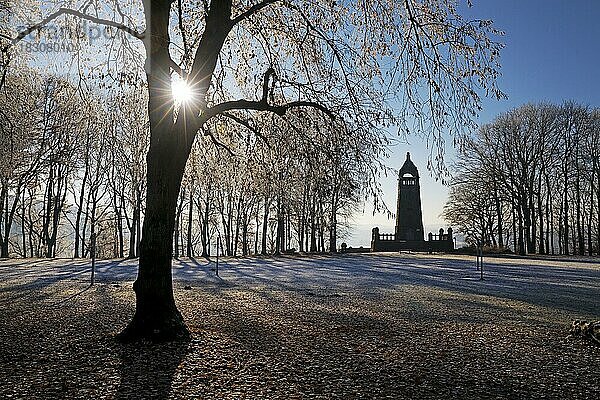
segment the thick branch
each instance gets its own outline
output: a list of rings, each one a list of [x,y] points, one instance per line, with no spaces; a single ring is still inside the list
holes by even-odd
[[[178,0],[178,20],[179,28],[181,32],[184,51],[184,62],[187,58],[189,49],[186,36],[184,27],[183,22],[182,1]]]
[[[318,103],[309,101],[296,101],[277,106],[268,104],[269,81],[271,76],[275,76],[275,72],[273,68],[269,68],[264,75],[263,79],[262,96],[261,100],[257,101],[247,100],[243,99],[221,103],[217,105],[206,109],[199,117],[199,126],[203,126],[210,119],[220,114],[235,110],[244,110],[267,111],[272,112],[280,116],[284,116],[289,109],[299,107],[311,107],[319,110],[334,120],[335,116],[333,112],[324,106]]]
[[[201,110],[205,108],[205,99],[217,62],[220,53],[227,36],[231,29],[231,0],[213,0],[206,16],[206,21],[205,28],[195,53],[190,71],[188,84],[192,87],[197,97],[201,102],[197,115]]]
[[[276,79],[275,71],[271,66],[266,72],[263,78],[262,100],[262,101],[267,102],[269,87],[269,81],[271,76],[272,76]]]
[[[175,71],[182,79],[187,80],[188,74],[186,71],[171,58],[169,56],[169,65],[173,71]]]
[[[253,126],[246,120],[230,113],[224,113],[222,114],[225,118],[226,117],[243,126],[252,132],[258,137],[262,139],[263,141],[267,146],[267,147],[271,148],[271,146],[268,141],[260,131],[260,130]]]
[[[334,113],[322,105],[311,101],[296,101],[277,106],[273,105],[269,105],[266,101],[256,101],[244,100],[240,100],[225,102],[209,108],[200,116],[199,122],[201,125],[205,123],[210,119],[218,115],[229,111],[238,110],[244,110],[267,111],[272,112],[280,116],[284,116],[289,109],[300,107],[310,107],[315,108],[326,114],[330,119],[334,120],[335,116]]]

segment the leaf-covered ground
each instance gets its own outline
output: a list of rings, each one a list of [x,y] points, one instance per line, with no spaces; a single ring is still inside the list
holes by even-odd
[[[567,335],[571,319],[600,319],[600,265],[593,262],[540,261],[516,259],[486,259],[484,281],[480,281],[472,258],[383,254],[328,257],[226,260],[220,263],[220,277],[214,276],[214,263],[186,259],[175,262],[174,272],[177,303],[193,333],[191,343],[119,345],[113,338],[134,314],[134,296],[130,286],[135,276],[135,262],[107,261],[99,263],[96,285],[89,287],[89,261],[0,260],[0,398],[46,399],[59,398],[103,399],[160,398],[252,399],[453,398],[598,398],[600,394],[600,346]]]

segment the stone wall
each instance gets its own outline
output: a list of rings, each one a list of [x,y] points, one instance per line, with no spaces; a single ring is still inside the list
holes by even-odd
[[[415,240],[411,241],[403,240],[396,240],[396,234],[379,233],[379,228],[375,227],[372,231],[371,252],[391,252],[404,251],[431,252],[450,252],[454,250],[454,240],[451,227],[446,234],[441,228],[438,234],[429,233],[427,241],[423,240]]]

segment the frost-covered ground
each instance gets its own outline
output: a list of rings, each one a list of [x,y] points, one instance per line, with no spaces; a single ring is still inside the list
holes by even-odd
[[[221,259],[217,277],[215,261],[184,259],[174,261],[175,299],[193,335],[190,343],[120,345],[113,338],[133,315],[135,300],[131,285],[136,275],[137,261],[107,260],[97,262],[96,284],[90,288],[90,260],[0,260],[0,398],[113,399],[148,398],[257,399],[412,399],[417,398],[450,399],[474,398],[533,399],[597,398],[600,391],[600,346],[567,335],[571,319],[600,319],[600,264],[597,259],[555,259],[485,258],[483,282],[472,257],[406,254],[348,254],[333,256]]]
[[[216,285],[248,287],[267,287],[285,290],[317,290],[341,294],[352,292],[371,293],[399,288],[404,285],[430,287],[453,291],[524,301],[539,305],[574,311],[574,315],[590,314],[600,318],[600,259],[588,258],[563,260],[559,258],[550,258],[545,260],[504,257],[498,258],[488,257],[484,259],[483,281],[472,256],[462,256],[380,253],[376,254],[352,254],[333,256],[286,256],[275,258],[219,258],[219,276],[215,275],[216,259],[192,259],[184,258],[173,261],[173,279],[197,287]],[[47,285],[62,280],[87,283],[91,276],[91,264],[89,260],[60,260],[0,260],[0,278],[9,286],[11,281],[28,288]],[[137,260],[101,260],[96,263],[95,280],[100,283],[105,282],[134,281],[137,273]]]

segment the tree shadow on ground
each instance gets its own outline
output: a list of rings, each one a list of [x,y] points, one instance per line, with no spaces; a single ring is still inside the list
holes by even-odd
[[[179,366],[183,361],[189,351],[189,341],[185,341],[157,344],[147,343],[119,344],[120,360],[119,372],[121,380],[114,399],[148,398],[163,399],[168,398],[172,390],[172,383]]]
[[[57,306],[75,300],[77,297],[82,295],[93,287],[92,283],[83,289],[78,292],[75,293],[66,298],[57,301],[51,304],[53,306]]]

